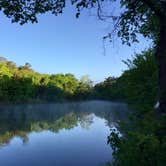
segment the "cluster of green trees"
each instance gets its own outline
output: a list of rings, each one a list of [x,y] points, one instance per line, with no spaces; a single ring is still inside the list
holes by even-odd
[[[145,51],[144,51],[140,54],[136,54],[131,61],[130,59],[123,61],[127,66],[129,68],[123,72],[121,76],[117,78],[113,77],[109,77],[105,79],[106,80],[100,83],[99,83],[94,86],[94,92],[98,97],[102,99],[113,100],[121,100],[126,102],[135,107],[139,107],[139,109],[145,109],[143,110],[153,109],[154,104],[157,100],[157,85],[158,79],[157,72],[157,66],[154,55],[154,51],[153,49],[149,49]]]
[[[108,138],[108,143],[112,146],[113,150],[114,159],[111,165],[124,165],[128,166],[132,165],[139,166],[148,166],[146,165],[155,166],[164,166],[166,161],[166,133],[166,116],[159,113],[158,110],[154,110],[154,106],[157,100],[158,82],[158,78],[157,74],[158,70],[154,54],[154,49],[150,49],[148,50],[141,53],[143,54],[138,54],[131,60],[123,61],[129,68],[118,78],[108,78],[103,82],[96,85],[95,88],[96,93],[101,97],[99,98],[108,99],[122,100],[127,102],[132,109],[130,121],[124,124],[120,123],[120,128],[123,134],[123,138],[115,131],[111,132],[110,136]]]
[[[88,94],[92,84],[88,77],[85,76],[81,78],[81,80],[76,79],[75,76],[69,73],[67,74],[54,74],[50,75],[46,74],[42,74],[38,73],[31,69],[31,64],[27,63],[23,66],[21,66],[17,67],[16,64],[1,57],[0,62],[0,101],[3,102],[21,102],[44,101],[52,101],[56,102],[57,101],[77,99],[86,98]]]

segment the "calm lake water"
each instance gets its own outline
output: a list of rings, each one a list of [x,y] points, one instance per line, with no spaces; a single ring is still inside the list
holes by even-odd
[[[112,160],[112,149],[107,143],[107,137],[109,134],[111,129],[116,128],[117,122],[125,119],[127,111],[127,107],[125,104],[102,101],[89,101],[85,102],[78,102],[58,104],[40,104],[16,105],[0,106],[0,166],[104,166],[105,163]]]

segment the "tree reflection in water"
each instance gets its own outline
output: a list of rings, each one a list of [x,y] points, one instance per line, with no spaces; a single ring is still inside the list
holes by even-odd
[[[28,143],[28,134],[32,132],[40,132],[46,130],[56,133],[63,129],[69,130],[79,125],[83,128],[88,130],[88,129],[93,122],[94,117],[97,116],[106,120],[106,124],[111,128],[116,126],[116,122],[122,120],[126,120],[127,107],[125,104],[119,103],[114,103],[102,101],[91,101],[87,102],[75,102],[71,103],[51,104],[32,104],[14,105],[0,106],[0,146],[5,145],[9,143],[11,139],[17,136],[21,138],[23,143]]]

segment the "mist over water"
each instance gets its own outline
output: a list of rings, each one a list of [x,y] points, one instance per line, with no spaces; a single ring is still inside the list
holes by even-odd
[[[34,166],[38,165],[43,166],[92,166],[105,165],[106,161],[111,161],[112,157],[112,149],[107,143],[107,137],[109,134],[111,129],[116,127],[118,121],[125,121],[128,108],[126,104],[103,101],[87,101],[85,102],[59,103],[60,104],[40,104],[6,105],[0,106],[0,165],[5,166]]]

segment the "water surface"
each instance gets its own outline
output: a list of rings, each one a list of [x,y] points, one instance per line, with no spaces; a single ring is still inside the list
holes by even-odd
[[[111,161],[112,157],[112,149],[107,143],[107,137],[109,134],[111,129],[116,127],[117,122],[121,120],[125,120],[125,116],[127,111],[127,105],[120,103],[116,103],[101,101],[88,101],[86,102],[78,102],[58,104],[39,104],[17,105],[0,106],[0,165],[5,166],[104,166],[107,161]]]

